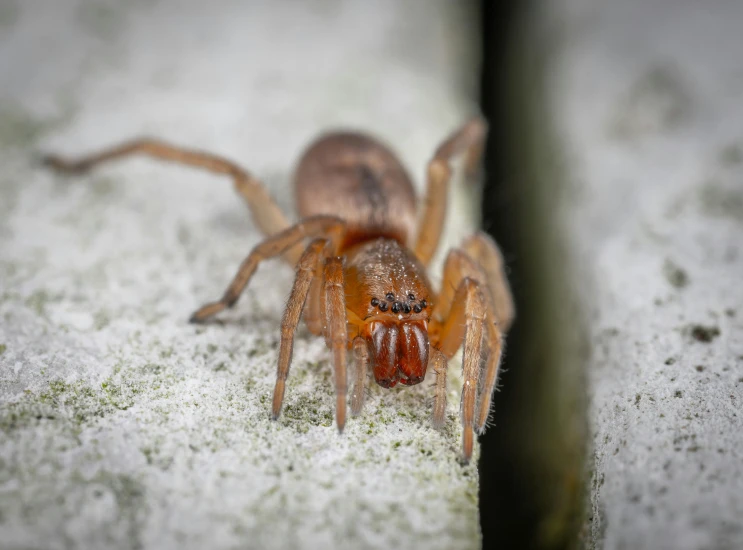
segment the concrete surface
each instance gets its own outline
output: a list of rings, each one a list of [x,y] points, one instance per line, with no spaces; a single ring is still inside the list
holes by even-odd
[[[259,271],[236,309],[222,316],[223,324],[198,327],[186,323],[194,308],[219,296],[241,259],[260,238],[229,182],[195,171],[138,160],[113,165],[82,178],[64,179],[41,170],[33,161],[39,150],[75,154],[144,133],[219,153],[239,161],[262,178],[287,212],[293,212],[289,178],[295,158],[314,135],[330,126],[363,127],[393,144],[421,186],[426,162],[440,139],[476,110],[471,101],[476,80],[475,15],[463,2],[316,2],[38,1],[3,0],[0,4],[0,494],[0,538],[3,548],[478,548],[477,468],[459,465],[458,368],[452,368],[447,428],[441,433],[430,428],[431,387],[389,391],[371,387],[363,417],[350,420],[342,437],[334,430],[330,364],[324,343],[303,330],[298,335],[283,415],[278,422],[268,421],[281,315],[293,270],[276,262]],[[478,223],[472,206],[458,198],[449,244]]]
[[[587,546],[609,550],[628,549],[721,550],[743,548],[743,159],[743,5],[739,2],[643,1],[624,2],[556,1],[545,5],[543,26],[551,32],[547,91],[568,179],[556,195],[570,263],[574,266],[574,286],[585,311],[591,351],[588,379],[594,463],[590,495]]]

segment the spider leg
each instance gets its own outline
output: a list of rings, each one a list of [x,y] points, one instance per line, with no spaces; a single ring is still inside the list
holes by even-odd
[[[140,138],[107,148],[80,158],[72,159],[54,155],[46,155],[42,160],[44,164],[61,173],[82,173],[102,163],[134,155],[143,155],[170,162],[204,169],[213,173],[227,175],[232,177],[236,191],[244,198],[249,208],[256,225],[266,236],[275,234],[287,228],[290,224],[281,210],[259,180],[235,163],[213,154],[189,149],[174,145],[158,140],[146,138]],[[286,260],[293,264],[298,260],[301,248],[297,247],[288,251],[284,256]]]
[[[285,389],[285,383],[289,373],[293,349],[294,335],[304,307],[311,282],[315,276],[316,266],[320,262],[323,252],[329,243],[328,239],[316,239],[306,248],[297,265],[295,280],[281,321],[281,335],[276,384],[274,390],[272,406],[272,418],[277,420],[282,407]]]
[[[442,428],[445,424],[445,418],[447,399],[446,387],[447,375],[448,361],[446,356],[436,348],[431,347],[431,357],[430,361],[433,369],[436,374],[436,382],[432,420],[433,426],[437,429]]]
[[[488,349],[487,360],[481,384],[477,417],[475,428],[478,433],[483,433],[488,419],[492,397],[497,379],[503,344],[502,332],[510,326],[514,315],[513,302],[502,265],[501,256],[496,244],[488,237],[483,234],[477,234],[465,240],[465,245],[474,250],[482,258],[481,262],[476,261],[471,255],[463,250],[453,249],[446,258],[442,288],[432,315],[433,320],[428,332],[438,338],[437,334],[444,328],[443,322],[452,306],[455,290],[459,280],[464,277],[469,277],[477,281],[482,286],[485,297],[488,321],[485,336]],[[440,342],[440,349],[450,357],[459,345],[459,333],[450,333]],[[505,315],[505,323],[501,323],[501,315]]]
[[[415,254],[424,265],[428,264],[435,252],[440,240],[445,219],[448,190],[451,173],[450,161],[457,155],[465,153],[465,168],[467,176],[473,176],[477,170],[482,153],[487,128],[484,119],[476,117],[466,123],[446,139],[437,149],[427,168],[427,183],[423,207],[418,224],[418,231],[414,249]]]
[[[496,384],[502,348],[502,334],[508,331],[516,314],[512,295],[504,269],[502,254],[494,240],[483,232],[479,232],[464,240],[463,249],[474,259],[485,274],[485,278],[489,291],[491,318],[495,321],[488,324],[490,347],[490,351],[482,384],[478,413],[475,428],[478,433],[483,433],[488,419],[493,392]]]
[[[475,423],[475,431],[479,434],[484,433],[489,415],[492,398],[497,380],[502,354],[503,342],[503,338],[496,322],[492,320],[491,310],[489,310],[485,337],[489,350],[484,375],[481,382],[481,386],[478,401],[478,408],[477,417]]]
[[[305,238],[312,237],[327,236],[330,240],[334,254],[338,247],[345,228],[345,222],[332,216],[315,216],[306,219],[264,240],[255,247],[241,264],[235,276],[220,300],[204,305],[191,316],[190,322],[202,322],[225,309],[234,305],[247,285],[258,266],[262,261],[282,254]]]
[[[502,337],[497,324],[498,319],[494,300],[492,296],[489,273],[464,250],[454,249],[448,255],[445,262],[442,287],[435,304],[429,329],[432,344],[447,357],[453,356],[464,340],[464,372],[465,384],[462,400],[462,416],[465,428],[464,456],[469,459],[471,451],[472,430],[482,433],[488,417],[492,394],[497,378],[502,346]],[[467,315],[479,316],[480,306],[482,310],[481,342],[472,351],[476,356],[470,355],[472,363],[468,361]],[[463,288],[464,281],[469,281],[477,287],[482,303],[467,304]],[[484,344],[488,351],[484,372],[484,376],[480,377],[480,353]],[[480,393],[477,397],[477,385],[481,381]]]
[[[304,319],[309,331],[313,334],[318,336],[323,334],[324,316],[322,302],[323,304],[323,263],[318,263],[316,270],[316,276],[312,281],[307,301],[307,306],[304,311]]]
[[[353,389],[351,396],[351,415],[356,416],[360,414],[364,404],[365,394],[365,383],[370,360],[370,356],[367,343],[363,337],[356,337],[353,342],[353,347],[355,359],[355,367],[356,373]]]
[[[505,273],[502,253],[493,239],[483,231],[479,231],[463,241],[462,248],[482,269],[485,274],[487,283],[493,302],[493,308],[501,331],[505,333],[509,330],[515,316],[515,310],[512,293]]]
[[[460,282],[467,277],[479,283],[481,287],[485,288],[486,301],[489,297],[487,286],[487,278],[484,272],[478,265],[463,249],[451,249],[445,259],[441,287],[436,299],[431,316],[431,322],[429,326],[429,335],[443,353],[450,359],[461,345],[464,330],[464,326],[457,327],[452,325],[450,330],[446,328],[450,323],[451,312],[456,303],[455,295],[459,289]]]
[[[443,328],[439,333],[441,339],[437,347],[446,355],[445,348],[456,350],[463,341],[463,376],[464,382],[461,400],[461,419],[463,427],[463,457],[466,462],[470,459],[473,451],[474,422],[483,338],[484,326],[486,322],[486,302],[480,283],[466,276],[459,282],[452,306]]]
[[[346,370],[347,330],[347,319],[345,303],[345,286],[343,268],[343,259],[339,257],[330,257],[325,260],[324,275],[325,312],[326,324],[326,340],[332,351],[336,397],[336,421],[339,432],[343,432],[346,416],[347,376]]]

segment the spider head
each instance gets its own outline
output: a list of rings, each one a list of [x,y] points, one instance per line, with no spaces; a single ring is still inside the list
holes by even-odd
[[[403,322],[398,322],[391,320],[370,322],[367,339],[371,353],[371,359],[376,382],[381,386],[387,388],[392,388],[399,382],[405,385],[414,385],[420,383],[424,379],[428,363],[429,349],[429,340],[427,330],[427,322],[423,320],[410,320]]]

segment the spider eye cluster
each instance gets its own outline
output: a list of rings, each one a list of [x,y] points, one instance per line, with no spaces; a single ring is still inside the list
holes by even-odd
[[[393,313],[403,313],[408,314],[412,311],[419,314],[428,305],[425,299],[416,302],[414,294],[410,293],[402,299],[397,299],[393,292],[388,292],[382,300],[374,296],[370,302],[372,306],[377,308],[384,313],[389,310]]]

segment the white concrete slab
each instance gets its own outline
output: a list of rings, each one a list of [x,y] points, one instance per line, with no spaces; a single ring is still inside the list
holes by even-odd
[[[590,546],[607,549],[730,549],[743,547],[743,159],[743,5],[739,2],[593,2],[563,1],[550,4],[559,44],[548,85],[558,136],[565,148],[569,182],[560,215],[576,270],[576,288],[587,314],[592,350],[589,373],[594,470],[590,499]]]
[[[430,428],[431,388],[388,391],[373,386],[362,418],[350,419],[342,436],[334,429],[330,363],[323,341],[300,331],[283,414],[278,423],[268,420],[282,308],[290,288],[293,270],[274,261],[259,272],[236,309],[223,316],[224,324],[198,327],[186,323],[192,309],[219,296],[245,254],[260,238],[229,182],[195,171],[139,160],[113,165],[76,180],[57,177],[35,166],[33,155],[41,150],[75,154],[145,133],[234,158],[262,177],[283,208],[292,212],[290,179],[294,161],[313,135],[332,126],[361,127],[392,143],[421,185],[426,162],[440,140],[472,113],[477,61],[475,15],[466,6],[447,2],[355,2],[37,1],[5,0],[0,7],[0,534],[3,548],[478,548],[477,468],[459,465],[458,380],[453,376],[446,431],[439,433]],[[454,243],[478,222],[461,200],[447,239]]]

